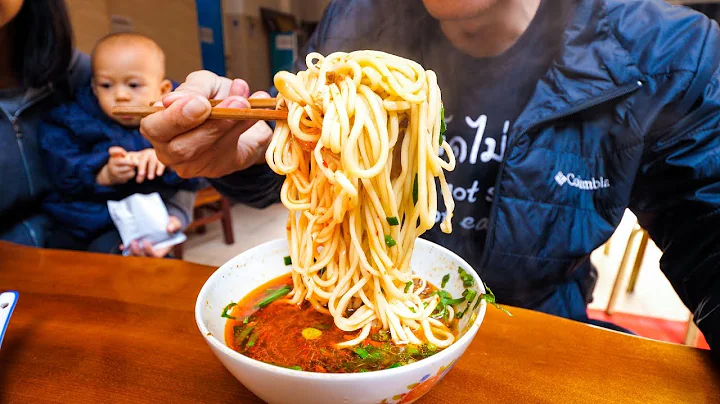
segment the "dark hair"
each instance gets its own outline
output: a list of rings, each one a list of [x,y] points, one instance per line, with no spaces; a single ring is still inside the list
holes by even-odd
[[[54,83],[65,79],[72,58],[73,46],[73,37],[71,24],[64,0],[25,0],[21,9],[12,22],[13,62],[15,71],[22,86],[26,88],[33,87],[39,87],[47,83]]]

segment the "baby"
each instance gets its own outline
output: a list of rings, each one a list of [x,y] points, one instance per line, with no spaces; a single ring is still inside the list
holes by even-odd
[[[110,217],[107,205],[107,200],[119,200],[136,193],[159,193],[166,204],[170,217],[168,232],[173,233],[186,226],[191,219],[194,195],[182,191],[195,191],[200,184],[199,180],[183,180],[160,162],[150,144],[138,131],[140,117],[116,116],[111,113],[114,106],[147,106],[172,90],[172,83],[165,78],[165,55],[161,48],[150,38],[132,32],[107,35],[97,43],[92,53],[92,79],[90,85],[77,91],[74,102],[53,109],[41,128],[40,143],[48,174],[56,189],[43,203],[44,208],[52,217],[57,225],[48,242],[48,247],[115,253],[120,250],[120,237]],[[156,250],[146,241],[128,246],[135,255],[165,256],[169,249]]]

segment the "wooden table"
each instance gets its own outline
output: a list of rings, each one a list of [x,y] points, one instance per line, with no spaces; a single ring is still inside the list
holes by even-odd
[[[19,299],[0,353],[0,403],[92,403],[99,402],[132,403],[146,402],[161,403],[250,403],[259,401],[228,373],[207,347],[195,325],[193,309],[197,293],[214,268],[173,260],[147,259],[34,249],[0,243],[0,291],[19,290]],[[650,403],[720,403],[720,371],[711,361],[708,351],[633,337],[534,312],[513,308],[514,318],[489,307],[487,317],[472,345],[446,378],[425,396],[421,403],[612,403],[627,402]]]

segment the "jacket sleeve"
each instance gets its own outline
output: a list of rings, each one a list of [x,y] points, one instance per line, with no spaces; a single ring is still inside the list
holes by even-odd
[[[646,229],[663,254],[660,263],[661,268],[686,306],[693,312],[695,322],[716,354],[720,351],[720,73],[718,61],[720,54],[720,34],[717,24],[709,21],[699,39],[704,42],[692,77],[669,114],[680,118],[669,126],[653,128],[646,137],[644,154],[636,179],[631,206],[641,226]],[[667,118],[657,120],[661,122],[668,122]]]
[[[74,140],[72,134],[67,128],[47,123],[42,123],[39,131],[41,154],[51,183],[61,192],[71,195],[77,195],[85,193],[102,194],[115,192],[113,188],[97,184],[95,178],[100,169],[107,163],[109,156],[107,152],[96,152],[84,150],[80,143]]]
[[[280,201],[280,192],[285,177],[278,175],[274,172],[265,164],[251,166],[244,170],[233,173],[217,179],[208,179],[215,189],[237,202],[243,203],[258,208],[263,208]]]
[[[191,191],[179,190],[171,197],[163,199],[170,216],[175,216],[181,221],[181,231],[185,230],[192,221],[193,219],[193,212],[196,193]]]

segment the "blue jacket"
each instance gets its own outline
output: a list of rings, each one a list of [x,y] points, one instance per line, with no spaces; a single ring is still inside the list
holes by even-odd
[[[139,184],[132,180],[125,184],[110,186],[98,185],[95,180],[96,175],[109,159],[108,149],[112,146],[119,146],[128,151],[138,151],[152,147],[149,141],[144,138],[137,129],[125,128],[104,115],[90,87],[86,86],[77,91],[74,101],[52,109],[40,129],[40,143],[42,156],[51,182],[55,189],[43,202],[43,209],[59,224],[66,227],[72,234],[82,239],[89,240],[112,225],[106,202],[110,200],[119,200],[136,193],[146,193],[159,192],[164,198],[171,197],[178,190],[197,190],[199,179],[183,180],[174,171],[167,169],[161,177]]]
[[[720,31],[716,23],[700,13],[657,0],[553,0],[573,3],[564,28],[562,52],[537,84],[534,94],[508,133],[507,149],[496,183],[484,256],[477,270],[504,303],[543,310],[545,302],[564,288],[590,255],[612,235],[627,208],[631,209],[663,253],[660,266],[714,349],[720,338],[720,63]],[[308,50],[327,54],[335,50],[375,49],[391,52],[422,61],[422,35],[428,25],[417,15],[420,1],[358,0],[332,2],[311,40]],[[241,200],[269,201],[282,179],[259,175],[257,166],[251,174],[240,172],[214,181],[219,188]],[[302,56],[297,68],[304,68]]]
[[[61,103],[71,99],[73,89],[79,87],[90,80],[90,64],[88,55],[76,52],[68,71],[67,78],[64,82],[48,84],[41,88],[27,89],[22,106],[13,114],[0,106],[0,183],[3,187],[0,197],[0,239],[22,244],[42,247],[51,226],[50,221],[42,212],[41,202],[51,189],[40,155],[38,132],[39,125],[48,110]]]

